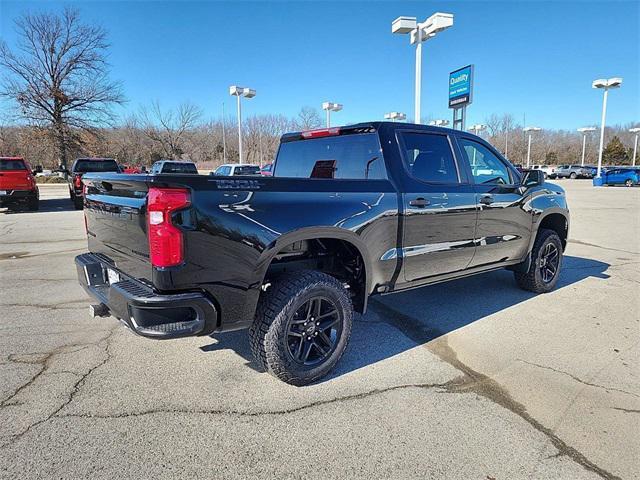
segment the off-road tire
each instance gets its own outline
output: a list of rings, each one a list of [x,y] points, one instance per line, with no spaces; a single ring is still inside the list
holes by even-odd
[[[80,196],[74,195],[73,200],[74,208],[77,210],[83,210],[84,206],[84,200],[82,196]]]
[[[38,211],[39,209],[39,198],[37,197],[33,197],[28,200],[27,205],[27,209],[30,211]]]
[[[545,229],[541,229],[538,233],[531,254],[531,263],[527,272],[514,272],[516,282],[520,288],[536,293],[547,293],[554,289],[558,281],[562,264],[562,242],[556,231]],[[551,281],[547,282],[544,281],[540,270],[542,253],[550,242],[557,250],[559,259],[555,275]]]
[[[254,322],[249,331],[251,348],[254,359],[258,366],[286,383],[299,386],[310,384],[328,374],[335,366],[346,349],[351,334],[353,318],[353,307],[348,292],[336,278],[321,272],[313,271],[297,271],[277,277],[266,291],[262,292],[258,305]],[[288,341],[289,322],[299,308],[312,298],[318,295],[330,299],[342,321],[342,330],[332,353],[319,364],[311,365],[304,365],[295,361],[289,352]]]

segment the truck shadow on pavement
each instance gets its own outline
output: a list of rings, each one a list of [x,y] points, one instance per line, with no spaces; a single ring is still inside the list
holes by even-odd
[[[344,355],[333,372],[317,383],[328,382],[335,378],[392,357],[511,307],[539,296],[522,290],[516,285],[511,271],[501,270],[453,281],[420,288],[405,292],[370,299],[368,313],[363,316],[356,314],[350,343]],[[590,277],[608,279],[609,275],[605,273],[610,264],[581,257],[565,256],[560,277],[556,291]],[[252,359],[246,330],[211,335],[217,342],[201,347],[203,353],[231,349],[247,360],[250,367],[257,368]]]
[[[4,213],[8,215],[21,214],[27,213],[31,214],[46,213],[66,211],[70,211],[74,210],[74,206],[70,199],[66,198],[54,198],[52,199],[41,199],[39,202],[39,210],[35,211],[30,211],[25,208],[19,208],[15,210],[11,210],[4,208],[0,209],[0,213]]]

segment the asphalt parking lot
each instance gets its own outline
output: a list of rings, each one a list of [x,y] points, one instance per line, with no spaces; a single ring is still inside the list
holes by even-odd
[[[287,385],[253,368],[245,332],[160,342],[134,336],[112,318],[93,319],[88,316],[88,298],[77,283],[73,257],[86,250],[82,213],[73,210],[64,186],[41,186],[41,212],[0,214],[0,478],[20,478],[387,478],[532,479],[633,478],[640,477],[640,348],[640,188],[592,188],[589,181],[564,181],[573,219],[559,289],[540,297],[518,290],[509,272],[501,271],[374,300],[366,316],[357,318],[351,344],[337,371],[317,385],[300,388]]]

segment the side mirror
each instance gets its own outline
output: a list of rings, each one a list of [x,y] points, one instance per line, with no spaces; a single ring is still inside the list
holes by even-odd
[[[533,170],[523,170],[523,174],[521,182],[521,185],[526,188],[543,185],[545,181],[544,176],[544,172],[538,169]]]

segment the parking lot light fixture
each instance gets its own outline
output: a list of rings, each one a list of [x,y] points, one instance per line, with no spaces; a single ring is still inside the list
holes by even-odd
[[[537,127],[533,127],[529,126],[531,127],[526,127],[522,130],[526,133],[528,133],[528,141],[527,158],[526,165],[528,169],[530,166],[531,140],[532,142],[532,132],[536,132],[541,130],[541,128]]]
[[[433,126],[439,126],[444,127],[448,125],[449,125],[449,121],[444,119],[437,119],[428,122],[428,125]]]
[[[330,126],[330,112],[333,111],[333,112],[337,112],[343,109],[343,105],[341,104],[329,102],[323,102],[322,105],[322,109],[326,111],[326,125],[328,129]]]
[[[635,134],[634,147],[633,155],[632,160],[632,166],[636,166],[636,158],[638,142],[638,138],[640,134],[640,127],[630,128],[629,132]]]
[[[436,34],[447,29],[453,25],[453,14],[437,12],[432,15],[422,23],[418,23],[416,17],[398,17],[392,23],[392,33],[397,34],[410,34],[410,43],[416,45],[415,90],[415,110],[414,123],[420,123],[421,89],[422,43],[436,36]]]
[[[475,135],[479,135],[479,132],[486,130],[487,126],[483,124],[474,124],[476,125],[472,125],[469,129],[469,131],[473,132]]]
[[[594,127],[585,127],[581,128],[578,128],[577,131],[582,133],[583,135],[582,155],[581,158],[581,166],[584,166],[585,159],[586,139],[588,133],[591,132],[595,131],[597,129]]]
[[[384,115],[384,118],[393,122],[400,121],[402,121],[406,119],[406,115],[405,113],[397,112],[389,112]]]
[[[601,122],[600,141],[599,145],[598,162],[597,170],[595,178],[601,179],[601,173],[603,149],[604,135],[606,116],[606,110],[608,94],[609,89],[618,88],[621,86],[623,79],[619,77],[615,77],[607,79],[597,79],[592,82],[592,88],[604,89],[602,113]],[[594,182],[594,186],[598,183]]]
[[[242,163],[242,131],[241,108],[241,96],[249,99],[253,98],[256,94],[255,90],[250,88],[234,86],[230,86],[229,91],[230,95],[237,97],[237,113],[238,123],[239,159],[239,163]]]

